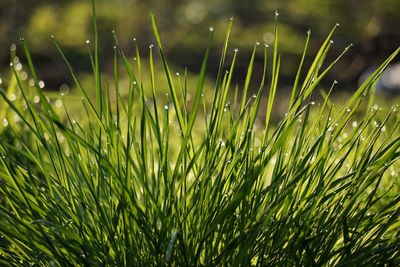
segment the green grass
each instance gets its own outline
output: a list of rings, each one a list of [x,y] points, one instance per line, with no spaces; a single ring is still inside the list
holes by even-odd
[[[264,53],[264,71],[256,94],[249,98],[255,51],[251,57],[243,88],[231,84],[238,52],[228,47],[232,20],[229,24],[210,104],[203,97],[209,49],[205,53],[196,84],[188,84],[186,74],[175,77],[168,64],[154,18],[151,18],[156,44],[150,47],[149,63],[145,69],[136,47],[136,61],[127,58],[119,47],[116,35],[113,80],[105,81],[100,71],[99,45],[95,34],[94,48],[89,44],[95,88],[84,88],[54,37],[54,44],[64,59],[80,91],[82,116],[74,120],[65,105],[62,113],[48,101],[40,86],[26,41],[21,41],[34,86],[30,87],[13,64],[8,89],[0,91],[3,98],[1,119],[8,118],[8,125],[1,130],[0,151],[0,266],[134,266],[261,265],[348,266],[388,264],[394,266],[400,264],[400,199],[399,195],[400,121],[396,107],[382,110],[374,104],[373,87],[388,64],[397,54],[397,49],[342,106],[336,107],[328,97],[336,84],[324,92],[319,84],[348,48],[334,62],[323,62],[331,46],[332,30],[310,66],[300,62],[286,114],[276,126],[271,120],[278,91],[281,60],[278,45],[278,25],[275,29],[275,43],[271,49],[255,43],[254,51],[261,49]],[[159,81],[155,79],[158,65],[162,66],[169,90],[166,99],[158,97]],[[323,103],[314,103],[314,97],[322,91]],[[18,88],[15,100],[10,98],[12,88]],[[89,90],[96,90],[96,100],[89,98]],[[150,82],[142,81],[143,73],[149,73]],[[129,82],[121,88],[122,77],[128,77]],[[214,33],[210,29],[209,41],[210,47]],[[268,95],[265,106],[262,99]],[[145,92],[152,92],[148,99]]]

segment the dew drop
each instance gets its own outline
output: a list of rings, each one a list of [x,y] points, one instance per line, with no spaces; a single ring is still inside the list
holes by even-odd
[[[35,95],[33,99],[34,103],[36,103],[36,104],[40,102],[40,97],[37,95]]]
[[[279,15],[279,14],[278,10],[275,10],[275,17],[278,17]]]
[[[164,105],[164,109],[167,110],[169,109],[169,106],[168,105]]]
[[[61,108],[62,106],[62,101],[59,99],[58,98],[55,102],[55,106],[58,108]]]
[[[42,80],[40,81],[39,81],[38,85],[39,83],[39,88],[42,89],[44,88],[45,84]]]
[[[25,81],[28,77],[27,73],[25,71],[21,73],[21,80]]]
[[[8,125],[8,120],[5,118],[4,118],[2,123],[4,127],[7,127]]]
[[[12,92],[9,96],[9,100],[11,101],[15,101],[16,99],[16,95],[13,93]]]
[[[240,50],[237,48],[235,48],[234,51],[236,53]]]
[[[90,40],[86,40],[86,44],[90,44]]]
[[[20,117],[16,114],[14,114],[13,117],[13,121],[16,122],[20,121]]]
[[[64,95],[69,93],[70,89],[68,85],[64,83],[63,85],[62,83],[59,89],[60,93],[64,94]]]
[[[352,127],[354,127],[354,128],[358,126],[358,122],[357,121],[353,121],[352,123]]]
[[[211,25],[211,27],[209,27],[209,31],[212,32],[214,31],[214,29]]]

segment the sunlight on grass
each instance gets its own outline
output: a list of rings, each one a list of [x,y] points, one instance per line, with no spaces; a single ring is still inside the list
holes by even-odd
[[[88,88],[81,82],[55,38],[54,43],[74,79],[81,98],[49,97],[42,90],[43,85],[36,74],[26,41],[21,39],[29,71],[29,79],[21,77],[22,71],[12,64],[8,88],[0,90],[2,98],[1,120],[0,161],[0,264],[4,266],[31,265],[55,266],[74,265],[156,266],[166,264],[179,266],[252,265],[325,265],[398,264],[400,260],[399,188],[400,154],[399,114],[396,105],[384,111],[374,101],[373,87],[390,61],[399,53],[397,49],[344,104],[338,107],[331,102],[330,95],[337,85],[334,81],[329,91],[322,93],[323,100],[320,104],[314,100],[323,79],[350,46],[332,62],[323,63],[332,45],[331,38],[337,26],[331,31],[309,67],[300,62],[286,113],[277,124],[271,122],[278,93],[280,64],[278,24],[274,30],[274,42],[270,48],[256,42],[242,89],[231,85],[238,51],[228,46],[233,19],[229,23],[210,101],[205,99],[206,72],[214,31],[210,29],[208,43],[196,83],[188,82],[186,73],[175,75],[168,63],[154,16],[151,23],[157,44],[149,46],[149,63],[143,64],[137,46],[134,60],[127,58],[120,47],[115,33],[113,78],[104,82],[100,70],[99,50],[95,11],[93,7],[95,38],[88,46],[93,70],[93,88]],[[253,75],[254,55],[258,49],[264,54],[264,66],[261,81],[253,96],[249,92]],[[159,71],[163,74],[168,91],[166,97],[159,97]],[[81,112],[79,118],[71,118],[67,102],[72,100]],[[311,36],[308,32],[304,55]],[[89,93],[95,91],[95,100]]]

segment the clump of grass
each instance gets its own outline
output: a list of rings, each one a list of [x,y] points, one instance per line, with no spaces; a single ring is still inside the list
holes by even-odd
[[[19,106],[1,89],[2,98],[20,118],[19,125],[7,125],[15,141],[9,142],[0,141],[0,235],[0,263],[5,266],[26,265],[48,266],[83,265],[151,266],[167,264],[179,266],[208,265],[323,265],[400,264],[399,188],[398,181],[400,149],[399,116],[394,107],[384,115],[374,103],[370,93],[386,66],[398,54],[397,49],[338,110],[331,102],[329,96],[336,83],[324,94],[324,100],[320,105],[313,103],[313,97],[323,79],[348,48],[335,60],[325,66],[324,61],[331,45],[332,30],[310,66],[305,67],[302,57],[295,79],[287,113],[276,126],[270,123],[278,86],[281,60],[278,50],[278,26],[275,27],[275,41],[271,53],[266,46],[255,44],[242,90],[230,91],[233,72],[238,52],[234,51],[229,70],[225,71],[232,20],[229,25],[223,47],[211,105],[206,105],[203,95],[209,51],[207,47],[196,86],[188,85],[184,75],[174,78],[166,58],[154,18],[152,24],[157,46],[150,46],[149,69],[143,69],[139,52],[136,47],[136,60],[132,63],[120,48],[115,33],[114,81],[102,83],[96,32],[93,52],[89,49],[95,83],[96,101],[91,100],[55,39],[54,44],[64,59],[82,95],[82,108],[86,118],[72,120],[66,106],[64,117],[55,111],[42,91],[25,40],[22,44],[34,84],[35,92],[28,90],[15,67],[11,67],[22,101]],[[260,48],[264,54],[264,69],[257,93],[248,98],[255,54]],[[155,64],[162,64],[169,88],[168,100],[156,98]],[[146,99],[141,78],[144,71],[150,72],[152,99]],[[129,80],[126,99],[120,96],[121,71],[125,71]],[[154,49],[160,54],[160,62],[153,57]],[[268,94],[268,100],[264,108],[261,99]],[[310,32],[303,53],[307,51]],[[363,115],[354,121],[356,112]],[[35,93],[40,101],[31,100]],[[210,45],[214,32],[210,29]]]

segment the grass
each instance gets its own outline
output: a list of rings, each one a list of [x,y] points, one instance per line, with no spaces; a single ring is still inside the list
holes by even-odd
[[[52,104],[43,92],[25,41],[21,41],[34,86],[29,86],[15,65],[11,66],[12,77],[7,90],[0,90],[1,96],[9,108],[0,112],[8,119],[0,141],[0,264],[4,266],[102,266],[173,265],[177,266],[252,265],[297,265],[314,266],[398,265],[400,261],[399,181],[400,155],[399,115],[395,107],[385,111],[374,104],[373,87],[386,67],[399,51],[395,51],[341,107],[334,106],[329,97],[336,84],[324,92],[319,84],[348,48],[331,63],[323,62],[332,44],[331,39],[336,27],[329,34],[309,67],[301,59],[286,114],[277,125],[271,123],[279,82],[279,70],[281,63],[278,46],[278,25],[275,26],[275,41],[272,48],[256,43],[253,51],[261,49],[264,53],[264,72],[256,94],[249,98],[255,51],[252,55],[243,88],[233,87],[231,83],[238,51],[234,49],[232,62],[225,62],[230,54],[229,37],[233,21],[229,23],[211,103],[207,104],[203,96],[209,51],[207,47],[195,85],[187,83],[186,75],[174,76],[163,52],[163,45],[153,16],[152,24],[156,45],[151,47],[148,69],[143,67],[137,47],[135,62],[128,59],[120,48],[115,34],[113,81],[104,82],[100,69],[99,44],[95,35],[94,48],[88,44],[95,88],[85,88],[54,37],[54,43],[81,92],[83,116],[78,120],[72,119],[66,105],[61,113]],[[156,97],[159,89],[155,71],[161,64],[169,89],[167,99]],[[150,88],[144,88],[142,76],[147,71],[150,77]],[[323,96],[322,104],[314,103],[314,97],[320,90]],[[120,88],[123,75],[129,78],[126,88]],[[96,90],[95,101],[88,96],[87,90]],[[210,46],[214,33],[210,28],[209,41]],[[268,95],[266,106],[262,106],[264,95]],[[152,97],[146,98],[145,90],[151,92]],[[303,53],[307,51],[310,32]],[[122,98],[121,90],[129,92]],[[11,93],[17,96],[10,100]]]

